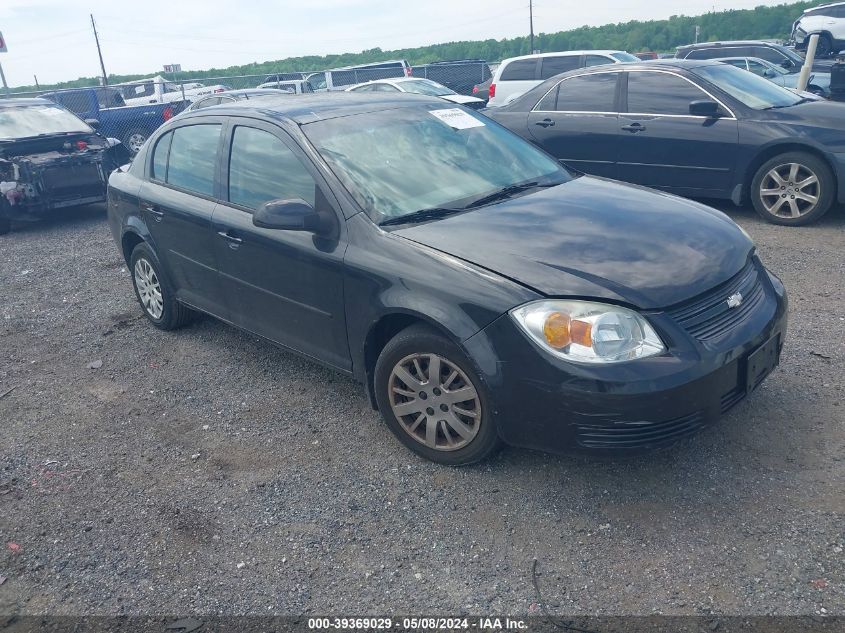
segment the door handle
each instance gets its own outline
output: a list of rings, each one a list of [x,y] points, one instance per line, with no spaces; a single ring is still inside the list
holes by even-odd
[[[155,205],[148,203],[142,203],[141,205],[142,209],[150,213],[154,217],[156,221],[161,221],[164,215],[164,212],[160,208]]]
[[[543,119],[545,120],[535,122],[535,124],[544,128],[551,127],[555,125],[555,121],[549,118]]]
[[[231,243],[229,245],[235,248],[244,241],[243,239],[232,234],[227,230],[225,231],[218,231],[217,234]]]
[[[622,130],[628,131],[632,133],[635,133],[646,130],[646,127],[639,123],[636,122],[629,125],[622,126]]]

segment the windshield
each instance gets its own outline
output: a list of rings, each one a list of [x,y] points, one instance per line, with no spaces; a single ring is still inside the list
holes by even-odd
[[[569,180],[571,176],[554,160],[514,134],[485,118],[460,108],[445,108],[426,106],[402,108],[336,118],[304,125],[302,129],[350,193],[374,221],[379,222],[429,208],[457,208],[511,185],[529,182],[557,183]]]
[[[748,107],[758,110],[787,107],[798,103],[802,99],[794,93],[773,83],[762,77],[739,69],[730,65],[720,63],[711,65],[701,66],[694,69],[697,74],[733,97]]]
[[[642,61],[634,55],[626,52],[617,52],[615,53],[610,53],[610,56],[621,62],[637,62]]]
[[[402,89],[406,92],[432,96],[440,96],[457,94],[454,91],[433,81],[426,79],[416,79],[398,82]]]
[[[13,139],[69,132],[93,133],[92,129],[80,119],[71,113],[57,106],[45,105],[36,105],[20,107],[0,107],[0,138],[7,139]]]

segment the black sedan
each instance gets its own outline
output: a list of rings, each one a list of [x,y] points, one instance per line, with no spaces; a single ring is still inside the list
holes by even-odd
[[[763,267],[748,236],[723,214],[699,204],[642,188],[569,173],[554,159],[480,114],[428,97],[336,93],[289,99],[247,101],[189,112],[159,129],[129,167],[110,177],[108,212],[112,233],[125,260],[145,316],[159,329],[173,329],[188,322],[194,311],[202,311],[359,379],[395,436],[419,455],[446,464],[467,464],[489,455],[501,442],[555,451],[575,446],[593,450],[650,447],[669,443],[713,421],[753,390],[777,364],[786,331],[786,300],[783,285]]]
[[[119,165],[129,160],[129,155],[122,143],[102,137],[88,124],[70,112],[50,101],[43,99],[1,99],[0,104],[0,234],[7,233],[13,220],[26,221],[36,220],[69,207],[105,201],[107,174]]]
[[[619,66],[588,68],[553,77],[505,106],[485,111],[489,116],[543,148],[568,165],[584,172],[654,187],[686,196],[728,198],[738,205],[750,198],[759,215],[776,224],[801,225],[817,220],[837,202],[845,202],[845,104],[812,101],[750,73],[717,61],[660,60]]]

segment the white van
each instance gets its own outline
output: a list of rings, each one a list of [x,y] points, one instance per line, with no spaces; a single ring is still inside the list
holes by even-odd
[[[528,55],[504,59],[496,69],[489,91],[488,107],[494,107],[503,105],[551,77],[574,69],[598,65],[640,61],[637,57],[627,52],[615,50],[582,50]]]

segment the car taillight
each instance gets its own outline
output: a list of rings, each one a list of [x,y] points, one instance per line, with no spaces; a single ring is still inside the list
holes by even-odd
[[[86,142],[82,140],[78,140],[76,143],[76,146],[78,150],[82,151],[86,150],[88,146],[87,142]]]
[[[472,93],[475,94],[478,92],[478,87],[476,84],[472,89]]]
[[[408,76],[412,76],[412,68],[410,67],[406,67],[405,70],[405,75]]]
[[[496,88],[496,84],[492,82],[489,88],[489,98],[491,99],[495,97]]]
[[[172,107],[167,107],[163,112],[163,121],[167,121],[173,117],[173,111]]]

